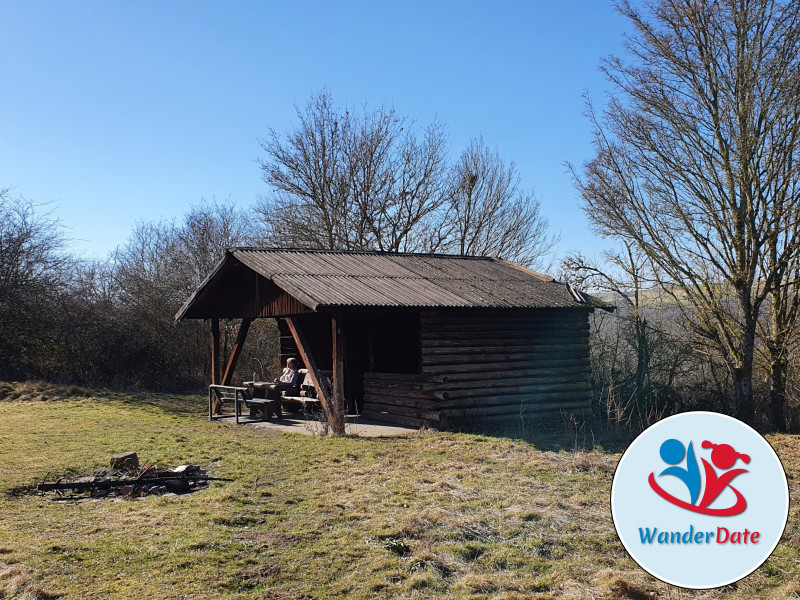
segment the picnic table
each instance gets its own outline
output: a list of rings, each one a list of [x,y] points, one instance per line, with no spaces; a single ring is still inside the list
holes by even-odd
[[[305,413],[309,411],[318,410],[321,406],[320,400],[315,397],[314,387],[306,369],[299,369],[301,377],[294,388],[282,390],[280,398],[269,398],[269,392],[275,383],[271,381],[244,381],[243,384],[248,391],[244,401],[250,410],[250,417],[256,417],[261,413],[263,420],[269,420],[273,414],[276,418],[282,418],[283,410],[294,411],[301,410]]]
[[[250,398],[245,400],[245,404],[250,410],[250,417],[256,417],[261,413],[263,420],[269,420],[273,415],[278,419],[282,418],[281,403],[281,399],[271,399],[267,397],[270,387],[275,383],[262,381],[246,381],[242,384],[251,391]]]

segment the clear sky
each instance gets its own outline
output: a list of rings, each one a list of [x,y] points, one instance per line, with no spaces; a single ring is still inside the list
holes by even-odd
[[[452,154],[457,155],[471,137],[480,135],[506,159],[517,162],[524,185],[534,187],[554,230],[561,233],[560,254],[577,249],[594,256],[605,246],[588,229],[564,162],[580,164],[591,158],[589,126],[583,114],[582,92],[588,91],[596,104],[604,104],[606,84],[598,69],[601,57],[621,52],[622,35],[628,26],[607,0],[449,1],[358,2],[262,1],[60,1],[0,0],[0,187],[13,186],[15,193],[51,206],[72,239],[73,250],[88,256],[104,256],[126,238],[136,220],[179,217],[202,197],[228,198],[245,208],[267,190],[255,160],[262,154],[258,143],[270,127],[282,132],[295,124],[294,103],[303,104],[312,92],[326,86],[339,104],[390,105],[424,125],[435,119],[449,127]]]

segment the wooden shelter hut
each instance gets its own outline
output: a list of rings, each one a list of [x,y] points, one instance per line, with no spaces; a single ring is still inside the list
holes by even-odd
[[[510,418],[528,417],[588,408],[591,396],[588,316],[603,304],[563,283],[501,259],[429,254],[247,248],[232,248],[176,314],[176,320],[193,319],[211,320],[213,384],[229,385],[251,321],[258,318],[275,318],[279,326],[281,363],[291,355],[303,362],[321,395],[337,392],[347,399],[348,410],[373,419],[399,424],[445,428]],[[219,319],[242,319],[238,337],[224,372],[219,367]]]

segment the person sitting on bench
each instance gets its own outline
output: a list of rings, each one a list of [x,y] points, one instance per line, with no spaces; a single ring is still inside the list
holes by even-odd
[[[301,374],[298,371],[298,362],[294,357],[287,360],[287,366],[283,370],[282,374],[279,378],[275,378],[274,383],[267,387],[267,398],[271,399],[280,400],[282,392],[294,389],[299,386]]]

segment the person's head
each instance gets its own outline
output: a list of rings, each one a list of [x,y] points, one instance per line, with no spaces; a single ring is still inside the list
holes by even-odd
[[[298,366],[298,361],[294,358],[291,358],[287,359],[287,367],[293,370],[296,370]]]

